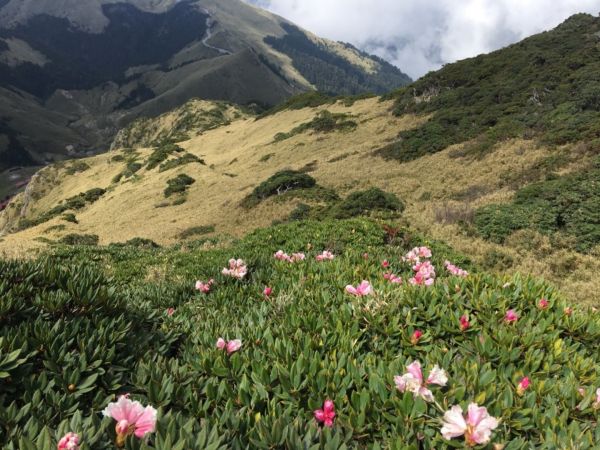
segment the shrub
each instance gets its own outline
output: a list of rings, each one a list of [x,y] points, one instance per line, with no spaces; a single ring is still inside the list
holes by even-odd
[[[189,228],[180,233],[179,236],[182,239],[186,239],[190,237],[204,235],[215,232],[215,225],[204,225],[202,226],[197,226]]]
[[[501,244],[512,231],[530,227],[544,234],[564,233],[575,238],[577,251],[587,252],[600,243],[600,197],[597,193],[600,182],[600,168],[594,167],[583,172],[566,175],[527,186],[516,193],[513,203],[505,205],[491,205],[480,208],[476,213],[475,222],[479,233],[485,238]]]
[[[171,154],[175,153],[179,153],[183,151],[183,148],[173,143],[166,143],[153,150],[147,161],[146,166],[146,170],[152,170],[168,158]]]
[[[88,164],[83,161],[74,161],[65,169],[65,173],[68,175],[75,175],[76,173],[80,173],[88,170],[90,167]]]
[[[349,115],[341,113],[332,113],[326,110],[321,112],[309,122],[304,123],[296,127],[287,133],[277,133],[274,138],[274,142],[279,142],[286,139],[309,130],[319,133],[330,133],[336,131],[352,131],[359,125],[354,121],[349,119]]]
[[[159,168],[159,173],[167,170],[192,163],[198,163],[204,165],[206,165],[204,160],[199,158],[195,155],[189,153],[185,153],[184,155],[178,158],[167,161],[161,164]]]
[[[195,183],[195,180],[191,177],[185,174],[181,174],[176,177],[167,181],[167,187],[164,191],[164,196],[168,198],[169,197],[174,194],[180,194],[185,193],[189,186]]]
[[[395,194],[387,193],[377,188],[371,188],[365,191],[358,191],[351,194],[333,209],[333,216],[337,218],[347,218],[354,217],[368,213],[372,211],[379,211],[402,212],[405,207]]]
[[[61,216],[62,218],[62,220],[73,223],[78,224],[78,221],[74,213],[66,213]]]
[[[242,206],[249,207],[254,206],[263,200],[271,196],[280,195],[292,190],[310,188],[316,185],[315,179],[309,175],[298,171],[290,170],[284,170],[276,173],[258,186],[253,191],[250,195],[243,200]]]
[[[117,247],[130,247],[150,249],[155,249],[160,248],[160,245],[153,241],[149,239],[145,238],[136,237],[129,240],[124,243],[111,243],[110,246]]]
[[[59,242],[66,245],[78,245],[95,246],[99,243],[99,238],[97,235],[89,234],[78,234],[72,233],[74,234],[68,234],[62,237]]]

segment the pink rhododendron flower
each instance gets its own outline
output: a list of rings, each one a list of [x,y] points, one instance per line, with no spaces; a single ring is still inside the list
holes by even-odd
[[[424,333],[420,330],[415,330],[412,335],[411,338],[411,343],[414,345],[416,345],[419,341],[423,334]]]
[[[244,278],[247,273],[247,267],[245,263],[242,259],[230,259],[228,263],[230,267],[222,269],[222,274],[228,276],[238,279]]]
[[[434,400],[433,394],[426,386],[433,384],[441,386],[445,386],[448,380],[446,373],[444,370],[435,365],[431,371],[427,379],[424,381],[420,363],[419,361],[415,361],[407,366],[407,372],[401,376],[395,376],[394,381],[398,390],[402,392],[408,391],[413,393],[415,396],[419,396],[426,401],[431,402]]]
[[[57,446],[57,450],[79,450],[79,443],[80,439],[78,435],[72,432],[69,432],[60,439]]]
[[[203,293],[209,293],[213,284],[214,284],[214,280],[210,279],[207,283],[205,283],[201,281],[196,281],[195,288],[197,290]]]
[[[289,255],[281,250],[279,250],[273,255],[275,259],[282,261],[289,261],[290,259]]]
[[[263,294],[267,297],[269,297],[272,293],[272,288],[270,287],[265,287],[263,291]]]
[[[517,321],[518,320],[518,316],[516,312],[515,311],[511,309],[512,310],[508,310],[505,315],[505,322],[509,323],[513,323]]]
[[[388,280],[391,283],[397,284],[401,284],[402,282],[402,278],[392,273],[385,273],[384,275],[384,279]]]
[[[573,312],[573,309],[570,307],[565,307],[563,311],[566,316],[571,316]]]
[[[322,409],[314,410],[314,416],[318,423],[322,423],[329,428],[333,426],[334,419],[336,415],[335,412],[335,407],[333,401],[329,400],[325,400],[324,404]]]
[[[217,349],[224,350],[230,355],[235,352],[236,352],[241,348],[242,344],[241,340],[237,339],[229,341],[226,341],[222,338],[218,338],[216,345]]]
[[[300,252],[296,253],[293,253],[290,259],[291,262],[296,262],[304,260],[306,256],[305,255],[304,253]]]
[[[332,260],[336,257],[335,256],[332,252],[325,250],[320,254],[315,257],[317,261],[321,262],[324,261],[328,260]]]
[[[415,247],[405,255],[403,259],[411,263],[419,263],[423,259],[431,258],[432,254],[430,249],[427,247]]]
[[[599,387],[596,391],[596,397],[595,401],[592,405],[593,408],[596,409],[600,409],[600,389]]]
[[[489,415],[485,407],[480,407],[474,403],[468,405],[467,417],[464,417],[462,408],[458,405],[453,406],[450,410],[445,413],[443,419],[443,425],[441,429],[442,436],[447,440],[464,435],[467,446],[472,447],[481,444],[485,444],[489,442],[491,438],[491,432],[498,427],[499,422],[496,418]]]
[[[365,252],[365,253],[362,254],[364,260],[365,258],[365,260],[369,258],[369,254]]]
[[[293,253],[291,257],[286,253],[284,253],[281,249],[274,254],[274,258],[281,261],[292,262],[297,262],[305,259],[305,254],[300,252],[298,253]]]
[[[523,377],[525,378],[522,378],[517,387],[517,394],[521,396],[523,395],[530,385],[530,379],[527,377]]]
[[[356,296],[365,296],[370,294],[373,292],[372,287],[368,281],[364,280],[358,285],[358,286],[354,287],[351,285],[347,285],[345,289],[349,293]]]
[[[122,447],[127,436],[133,434],[138,438],[144,437],[147,433],[151,433],[155,431],[157,416],[157,410],[151,406],[144,407],[137,401],[130,400],[127,395],[123,395],[118,398],[117,402],[110,403],[103,412],[104,416],[113,418],[117,423],[115,428],[117,433],[117,446]]]
[[[436,276],[435,272],[435,268],[430,261],[425,261],[421,262],[417,262],[413,267],[413,270],[416,272],[414,277],[409,279],[410,284],[415,285],[420,285],[431,286],[434,282]]]
[[[387,260],[383,260],[381,264],[383,268],[388,268],[390,265],[389,261]]]
[[[167,314],[168,316],[172,316],[174,314],[175,310],[175,309],[171,307],[167,309]]]
[[[541,309],[543,310],[548,308],[549,304],[548,300],[544,298],[543,298],[539,300],[538,305],[539,309]]]
[[[461,331],[465,331],[466,330],[470,327],[470,323],[467,316],[466,315],[462,315],[459,320],[460,324],[459,324]]]
[[[470,274],[467,271],[460,268],[454,265],[448,261],[445,261],[444,266],[446,267],[447,271],[456,276],[462,277],[466,277]]]

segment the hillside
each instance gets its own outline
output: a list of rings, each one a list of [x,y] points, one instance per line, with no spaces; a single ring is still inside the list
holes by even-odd
[[[276,16],[237,0],[168,0],[158,1],[136,0],[60,0],[49,2],[33,0],[11,0],[0,3],[0,118],[0,171],[17,166],[37,165],[67,158],[86,156],[107,148],[117,131],[139,117],[153,117],[178,107],[191,98],[198,98],[271,106],[295,94],[315,88],[337,94],[355,94],[368,91],[383,93],[411,81],[400,70],[379,59],[365,54],[350,46],[321,39]],[[324,74],[336,74],[332,80]]]
[[[0,249],[8,255],[19,255],[60,242],[71,242],[80,234],[86,242],[107,244],[141,237],[165,246],[207,235],[243,236],[247,231],[280,221],[362,214],[386,217],[389,200],[368,190],[375,187],[398,197],[402,205],[395,214],[396,220],[447,243],[491,272],[530,274],[548,279],[573,299],[598,305],[600,224],[598,143],[595,134],[598,112],[581,104],[594,80],[591,74],[598,73],[598,18],[580,14],[552,30],[495,53],[447,66],[410,87],[383,98],[331,98],[317,94],[300,96],[259,117],[225,104],[187,106],[156,120],[142,121],[124,131],[123,148],[85,160],[49,166],[36,175],[24,193],[16,197],[0,218],[4,234]],[[545,94],[548,102],[533,106],[529,100],[533,87],[571,66],[572,76]],[[496,76],[509,60],[519,62],[520,82]],[[540,121],[536,128],[501,134],[523,118]],[[494,116],[499,128],[479,128],[481,107]],[[569,121],[547,118],[571,106]],[[553,67],[532,71],[542,57]],[[439,92],[420,93],[438,79]],[[477,96],[475,79],[480,79],[483,95]],[[466,116],[464,123],[444,119]],[[158,139],[164,129],[172,140]],[[570,58],[577,58],[580,64],[573,67]],[[493,109],[488,98],[496,98]],[[370,202],[377,211],[368,211]],[[574,42],[584,42],[576,50]]]

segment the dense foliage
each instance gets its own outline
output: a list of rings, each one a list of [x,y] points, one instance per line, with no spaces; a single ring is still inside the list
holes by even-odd
[[[188,247],[186,251],[129,247],[68,247],[54,249],[51,259],[34,262],[0,262],[0,378],[0,441],[6,449],[53,449],[61,435],[70,430],[81,435],[82,449],[114,449],[115,422],[98,414],[121,392],[159,409],[157,430],[141,441],[130,435],[124,448],[234,449],[251,448],[364,448],[423,449],[462,448],[461,440],[446,441],[440,433],[442,411],[455,404],[479,403],[502,422],[492,435],[492,443],[504,444],[506,449],[556,448],[592,449],[600,438],[593,392],[600,384],[600,358],[596,346],[600,333],[599,313],[562,312],[566,305],[549,286],[526,279],[501,280],[478,273],[464,278],[444,274],[442,263],[446,258],[472,271],[470,263],[443,246],[401,230],[364,220],[295,223],[257,231],[231,246],[215,245],[213,250],[198,250],[206,241]],[[434,403],[395,389],[394,376],[404,373],[406,364],[418,359],[427,373],[435,363],[448,372],[447,387],[433,389]],[[400,257],[417,244],[430,244],[438,274],[433,287],[389,283],[383,276],[385,270],[394,271],[406,280],[413,271]],[[328,397],[335,405],[336,416],[332,428],[320,428],[312,415]],[[232,256],[244,258],[250,271],[242,281],[219,274]],[[343,286],[370,279],[375,292],[372,296],[352,297]],[[307,252],[306,260],[292,263],[275,260],[273,253],[279,249]],[[230,355],[214,346],[220,336],[243,341],[240,350]],[[216,279],[209,293],[193,293],[194,279]],[[335,260],[319,262],[313,257],[327,247],[335,253]],[[510,308],[518,313],[518,323],[507,323],[503,317]],[[148,274],[161,267],[161,281],[148,282]],[[518,387],[523,376],[528,376],[532,383],[523,393]],[[468,316],[470,327],[461,330],[462,316]],[[538,306],[541,297],[549,302],[543,309]],[[273,288],[268,297],[263,292],[264,285]],[[380,266],[383,259],[390,261],[386,270]],[[414,341],[415,330],[423,333]]]
[[[284,170],[276,173],[253,189],[252,193],[243,200],[242,205],[247,208],[254,206],[266,198],[277,195],[281,195],[292,190],[302,189],[314,187],[316,183],[315,179],[311,176],[302,172],[291,170]]]
[[[167,186],[164,191],[164,196],[167,198],[175,194],[183,194],[187,191],[188,187],[195,183],[195,179],[194,179],[186,174],[180,174],[174,178],[167,180]]]
[[[346,198],[333,208],[333,216],[341,219],[345,218],[356,217],[372,211],[389,211],[401,213],[404,210],[405,206],[398,198],[395,194],[385,192],[377,188],[371,188],[364,191],[357,191],[352,193]]]
[[[387,158],[407,161],[442,150],[451,145],[473,140],[471,152],[481,154],[491,149],[496,142],[513,137],[537,138],[547,144],[556,145],[583,140],[594,141],[600,147],[600,83],[598,75],[600,69],[600,49],[599,45],[600,18],[580,13],[570,18],[554,30],[536,35],[501,50],[448,65],[440,70],[429,74],[391,96],[396,99],[395,113],[399,115],[405,113],[432,114],[431,119],[418,128],[401,132],[398,140],[379,150],[379,154]]]
[[[567,175],[528,185],[517,192],[512,203],[506,204],[484,206],[476,212],[475,223],[479,233],[487,239],[501,243],[513,232],[520,229],[534,229],[544,234],[563,233],[574,238],[577,251],[588,251],[600,243],[600,159],[594,168],[578,173]]]
[[[318,113],[313,119],[308,122],[303,123],[295,127],[289,132],[281,132],[276,134],[274,138],[275,143],[281,141],[302,133],[311,130],[317,133],[330,133],[336,131],[351,131],[357,128],[358,124],[347,114],[341,113],[332,113],[329,111],[325,110]]]

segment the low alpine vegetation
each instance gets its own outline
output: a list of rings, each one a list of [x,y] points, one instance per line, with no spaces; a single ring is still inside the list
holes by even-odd
[[[279,142],[290,138],[298,134],[311,130],[317,133],[330,133],[336,131],[351,131],[357,128],[358,124],[347,114],[339,113],[332,113],[326,110],[321,112],[310,121],[302,124],[296,127],[289,132],[276,134],[274,138],[274,142]]]
[[[183,194],[187,191],[188,187],[195,183],[195,179],[185,174],[180,174],[175,178],[167,180],[167,187],[164,191],[164,196],[167,198],[175,194]]]
[[[269,197],[280,195],[293,190],[312,188],[316,185],[315,179],[308,174],[292,170],[284,170],[276,173],[263,182],[253,190],[251,194],[244,199],[242,203],[243,207],[248,208],[252,207]]]
[[[531,279],[494,277],[482,273],[465,258],[445,246],[409,232],[367,219],[296,222],[256,231],[236,242],[182,252],[178,248],[120,247],[56,247],[36,261],[0,261],[0,446],[9,449],[208,449],[284,448],[297,449],[387,448],[394,449],[499,448],[525,450],[531,448],[595,448],[600,437],[597,424],[600,411],[600,314],[567,304],[551,286]],[[421,275],[432,282],[402,282]],[[147,275],[161,267],[159,282]]]

